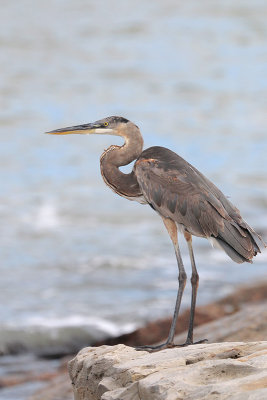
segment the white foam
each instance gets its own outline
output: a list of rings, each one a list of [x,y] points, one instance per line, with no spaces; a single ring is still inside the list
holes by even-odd
[[[50,203],[45,203],[41,205],[40,206],[36,213],[34,221],[35,227],[41,230],[44,230],[54,228],[58,226],[59,224],[59,216],[58,218],[56,207]]]
[[[32,316],[24,319],[22,325],[16,324],[9,324],[9,327],[16,328],[30,329],[34,330],[43,329],[54,329],[80,327],[89,329],[98,330],[105,333],[109,335],[116,336],[133,330],[136,328],[136,324],[132,323],[117,324],[105,319],[93,316],[86,317],[82,315],[76,314],[78,315],[72,315],[68,317],[48,317]]]

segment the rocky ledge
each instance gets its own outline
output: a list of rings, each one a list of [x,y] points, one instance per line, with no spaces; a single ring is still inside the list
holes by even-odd
[[[145,351],[137,351],[133,348],[124,345],[93,347],[84,348],[69,364],[69,372],[73,384],[75,400],[180,400],[184,399],[221,400],[267,400],[267,341],[246,343],[240,342],[233,342],[206,344],[168,349],[155,353],[149,353]]]
[[[204,306],[197,307],[196,313],[194,334],[196,341],[207,337],[208,343],[227,342],[257,342],[267,340],[267,284],[265,280],[260,283],[241,288],[231,295],[214,303]],[[98,345],[115,345],[119,343],[122,343],[128,346],[136,346],[144,344],[150,344],[159,342],[167,337],[170,324],[170,320],[165,319],[151,323],[135,332],[105,341],[105,343],[98,343]],[[69,400],[73,399],[73,394],[71,384],[64,367],[66,364],[66,359],[59,370],[57,375],[49,381],[47,385],[37,390],[29,399],[33,400]],[[175,339],[175,343],[183,343],[187,333],[180,334],[188,323],[189,311],[186,311],[179,316],[177,328],[178,335]],[[14,383],[14,375],[5,377],[0,379],[0,387],[6,388],[11,385],[18,385],[23,380],[29,383],[26,376],[20,376],[20,380]],[[262,398],[267,399],[266,392],[262,396],[256,393],[258,389],[256,385],[255,388],[241,394],[237,400],[248,399],[252,400]],[[75,383],[76,399],[94,399],[89,391],[81,397],[81,391],[86,389],[78,389],[74,373],[71,371],[71,377]],[[194,400],[205,400],[200,391],[196,396]],[[184,398],[179,395],[173,398],[177,400]],[[43,376],[37,377],[39,381],[43,380]],[[215,400],[217,395],[214,393],[212,400]],[[222,397],[218,396],[217,398],[227,399],[227,396]],[[106,376],[107,372],[103,370],[103,376]],[[49,365],[47,371],[51,373]],[[82,367],[81,359],[79,354],[79,358]],[[130,400],[137,400],[137,397]],[[238,343],[234,343],[234,348]],[[124,399],[120,397],[116,400]],[[228,396],[229,400],[233,397]],[[108,395],[108,391],[104,395]]]

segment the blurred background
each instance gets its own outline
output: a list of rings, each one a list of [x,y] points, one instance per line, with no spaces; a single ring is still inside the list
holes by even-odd
[[[49,137],[42,132],[66,126],[89,122],[111,115],[122,115],[140,126],[146,146],[159,145],[169,147],[195,166],[216,184],[240,210],[245,220],[266,238],[267,228],[267,27],[266,22],[267,4],[264,0],[244,1],[217,1],[137,0],[130,2],[119,0],[49,0],[45,1],[21,0],[2,2],[0,21],[1,70],[0,81],[1,98],[0,117],[0,218],[1,222],[0,283],[0,351],[5,354],[27,351],[46,352],[68,351],[76,343],[130,331],[150,320],[172,315],[177,287],[177,266],[171,243],[160,218],[149,208],[119,197],[107,188],[102,180],[99,168],[99,158],[104,148],[121,142],[114,137],[84,136]],[[233,291],[238,284],[266,278],[267,251],[257,257],[253,264],[236,265],[221,251],[212,249],[207,241],[194,239],[195,252],[200,278],[198,304],[204,304]],[[186,247],[182,242],[183,257],[190,276],[190,264]],[[190,284],[184,296],[183,307],[188,307],[190,300]]]

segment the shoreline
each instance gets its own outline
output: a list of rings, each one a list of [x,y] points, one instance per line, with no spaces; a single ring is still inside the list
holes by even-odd
[[[233,314],[241,310],[245,305],[254,304],[262,301],[267,300],[267,278],[262,282],[257,281],[251,285],[242,285],[238,287],[236,291],[231,294],[209,304],[196,307],[194,327],[196,327],[204,324]],[[154,344],[164,340],[168,336],[170,325],[172,320],[171,316],[163,319],[159,319],[153,322],[149,322],[145,326],[135,330],[133,332],[121,335],[116,337],[94,342],[92,346],[124,344],[128,346],[140,346],[146,344]],[[179,315],[176,327],[176,336],[181,333],[186,331],[189,319],[190,309],[187,309]]]
[[[73,394],[71,385],[67,370],[68,361],[75,355],[72,354],[58,359],[59,366],[55,370],[51,371],[49,364],[49,360],[42,360],[44,364],[47,362],[47,369],[37,372],[34,367],[35,361],[33,361],[31,369],[23,373],[10,374],[0,378],[0,395],[8,390],[15,390],[23,387],[23,385],[32,385],[34,394],[26,398],[30,400],[52,400],[56,398],[58,400],[73,400]],[[267,278],[262,282],[256,282],[251,285],[241,286],[233,293],[221,299],[203,306],[197,307],[195,318],[195,327],[197,327],[213,321],[219,322],[219,320],[245,309],[251,305],[267,301]],[[108,338],[94,343],[91,346],[124,344],[128,346],[137,346],[147,344],[153,344],[162,341],[167,337],[171,321],[171,317],[157,320],[146,325],[130,333]],[[185,337],[189,316],[189,309],[186,309],[179,317],[177,326],[176,335],[183,333]],[[259,340],[267,339],[262,337]],[[39,387],[35,386],[39,383]]]

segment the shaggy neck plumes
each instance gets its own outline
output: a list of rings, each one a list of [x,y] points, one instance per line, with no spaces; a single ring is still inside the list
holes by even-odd
[[[113,190],[120,195],[126,197],[138,197],[142,195],[135,175],[133,171],[128,174],[126,174],[120,171],[119,167],[129,164],[141,154],[143,146],[143,139],[137,126],[130,122],[127,122],[127,127],[123,124],[117,129],[115,134],[124,138],[125,142],[123,146],[111,145],[102,155],[100,161],[101,173],[106,184]]]

